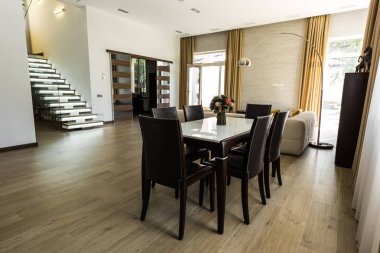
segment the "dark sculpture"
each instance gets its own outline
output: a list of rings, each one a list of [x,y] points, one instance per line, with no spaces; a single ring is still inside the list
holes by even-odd
[[[371,65],[372,49],[369,45],[365,50],[364,52],[364,56],[359,56],[358,60],[359,64],[356,67],[356,73],[365,72],[369,72],[370,66]]]

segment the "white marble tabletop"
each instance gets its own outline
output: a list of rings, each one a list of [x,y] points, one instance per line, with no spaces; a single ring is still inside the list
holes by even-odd
[[[250,131],[254,119],[237,118],[231,117],[227,117],[227,125],[216,125],[217,117],[210,117],[210,118],[182,123],[182,132],[184,137],[197,139],[206,140],[219,143],[221,141],[230,137]]]

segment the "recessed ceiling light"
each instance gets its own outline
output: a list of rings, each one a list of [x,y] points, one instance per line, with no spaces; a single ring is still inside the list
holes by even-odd
[[[184,32],[177,30],[174,32],[181,34]]]
[[[129,12],[123,9],[120,9],[119,7],[118,11],[128,14]]]
[[[245,25],[252,26],[256,25],[256,23],[254,22],[248,22],[246,23],[245,24]]]
[[[200,13],[200,10],[196,9],[197,8],[193,8],[190,10],[198,14]]]
[[[210,31],[219,31],[221,29],[217,28],[214,28],[210,29]]]

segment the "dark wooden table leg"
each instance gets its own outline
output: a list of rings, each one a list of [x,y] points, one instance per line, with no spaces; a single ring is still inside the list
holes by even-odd
[[[227,158],[222,158],[216,157],[216,166],[217,188],[217,202],[218,224],[218,233],[223,235],[224,229],[225,207],[226,197],[226,180],[227,162]]]

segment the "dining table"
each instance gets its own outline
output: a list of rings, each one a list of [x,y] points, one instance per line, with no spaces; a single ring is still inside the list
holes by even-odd
[[[226,125],[216,125],[217,121],[216,116],[204,119],[182,123],[182,131],[184,143],[206,148],[211,151],[212,157],[214,157],[216,165],[217,201],[218,233],[223,235],[224,229],[225,208],[226,198],[226,185],[227,163],[228,153],[230,149],[238,144],[247,140],[254,120],[252,119],[228,117]]]

